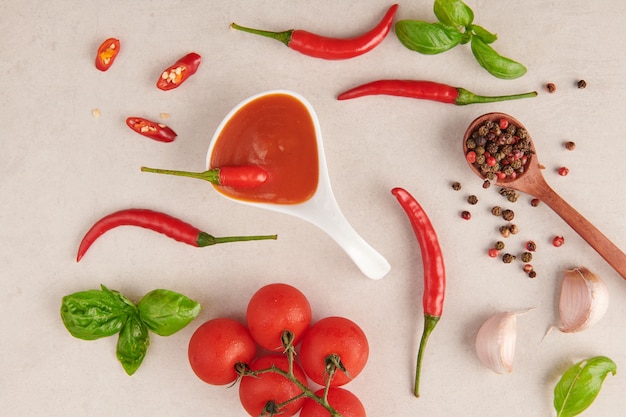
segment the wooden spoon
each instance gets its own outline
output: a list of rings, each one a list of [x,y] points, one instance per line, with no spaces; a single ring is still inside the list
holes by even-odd
[[[514,178],[497,179],[496,185],[517,190],[537,198],[545,203],[552,209],[614,268],[622,277],[626,280],[626,255],[593,225],[562,198],[547,184],[542,174],[531,137],[528,135],[531,145],[532,153],[529,157],[524,173]],[[466,141],[477,128],[485,122],[490,120],[496,123],[503,117],[518,127],[525,128],[522,124],[514,118],[504,113],[488,113],[477,118],[470,124],[464,136],[463,143],[464,156],[468,152]],[[468,162],[472,170],[480,177],[485,178],[474,165]]]

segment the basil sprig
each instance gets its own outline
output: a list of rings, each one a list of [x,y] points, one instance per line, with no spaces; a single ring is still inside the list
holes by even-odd
[[[572,366],[564,373],[554,389],[554,406],[557,413],[557,417],[572,417],[581,413],[591,405],[597,396],[608,373],[615,375],[617,368],[615,363],[609,358],[603,356],[599,356],[590,359],[584,360]]]
[[[460,0],[435,0],[433,10],[439,22],[431,23],[419,20],[401,20],[395,23],[395,33],[401,43],[408,49],[424,54],[430,55],[442,53],[460,44],[471,43],[471,50],[478,63],[493,76],[503,79],[510,79],[519,78],[527,72],[526,67],[512,59],[502,56],[490,45],[497,40],[497,36],[481,26],[474,24],[474,14],[471,8]]]
[[[177,332],[189,324],[199,313],[201,308],[200,304],[179,293],[162,289],[153,290],[144,296],[136,305],[117,291],[109,289],[101,284],[101,290],[90,290],[76,293],[63,297],[60,312],[63,323],[72,336],[85,340],[92,340],[114,335],[119,333],[116,354],[126,373],[130,376],[136,372],[146,355],[150,343],[149,330],[161,336],[168,336]]]

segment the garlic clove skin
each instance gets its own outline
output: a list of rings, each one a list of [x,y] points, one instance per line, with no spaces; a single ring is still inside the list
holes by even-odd
[[[512,372],[515,352],[517,333],[517,314],[509,312],[502,312],[494,315],[487,319],[480,328],[477,334],[475,344],[476,352],[480,360],[486,367],[499,374],[503,374]]]
[[[560,325],[558,327],[561,332],[568,333],[578,332],[584,330],[598,322],[605,314],[608,308],[609,295],[606,285],[600,278],[584,267],[565,270],[562,283],[559,304]]]

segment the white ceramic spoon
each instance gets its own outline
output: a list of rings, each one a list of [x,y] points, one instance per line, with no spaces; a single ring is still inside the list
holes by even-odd
[[[232,109],[217,128],[208,150],[207,159],[207,167],[209,167],[214,146],[226,124],[243,106],[263,96],[277,94],[285,94],[294,97],[306,107],[313,121],[317,144],[319,171],[318,186],[313,196],[305,202],[294,204],[281,204],[245,201],[230,197],[222,193],[217,193],[224,197],[242,204],[253,206],[291,215],[310,222],[323,230],[334,239],[353,261],[363,274],[372,279],[380,279],[390,271],[390,265],[387,260],[366,242],[354,229],[343,215],[337,203],[332,190],[325,157],[319,120],[311,104],[304,98],[298,94],[287,90],[274,90],[255,95],[245,100]]]

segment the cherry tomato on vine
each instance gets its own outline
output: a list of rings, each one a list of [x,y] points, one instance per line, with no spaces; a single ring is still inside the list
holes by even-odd
[[[305,396],[294,401],[289,401],[302,393],[302,389],[283,376],[274,372],[268,372],[253,376],[244,376],[241,380],[239,388],[240,401],[245,410],[253,417],[258,417],[262,415],[278,415],[286,417],[294,415],[303,407]],[[270,354],[259,358],[250,364],[251,370],[256,371],[269,368],[273,365],[286,372],[289,368],[289,361],[284,355]],[[306,385],[306,376],[298,364],[294,362],[293,367],[294,375],[299,381]]]
[[[298,357],[305,372],[309,378],[319,385],[325,385],[330,371],[336,370],[330,383],[331,386],[339,386],[348,383],[362,371],[366,364],[369,354],[369,347],[367,339],[361,328],[349,319],[338,317],[327,317],[313,324],[303,339]],[[340,362],[338,369],[333,364],[338,362],[332,358],[338,358]]]
[[[310,324],[312,315],[310,303],[302,292],[290,285],[279,283],[273,283],[260,288],[251,298],[248,304],[246,314],[247,325],[255,341],[261,346],[269,350],[278,351],[284,351],[285,347],[282,340],[283,331],[288,330],[293,334],[293,346],[297,345]]]
[[[345,389],[337,387],[330,387],[327,399],[329,404],[343,417],[366,417],[366,411],[361,401],[351,392]],[[307,398],[298,417],[328,417],[331,415],[327,410],[312,399]],[[315,393],[321,398],[324,393],[324,389],[321,389]]]
[[[98,47],[95,63],[96,68],[101,71],[107,71],[111,67],[113,63],[120,51],[120,40],[113,38],[108,38]]]
[[[249,332],[243,324],[235,320],[227,318],[218,318],[209,321],[200,326],[191,337],[188,348],[188,357],[192,369],[199,378],[205,382],[215,385],[222,385],[234,382],[238,376],[234,366],[238,363],[248,364],[254,359],[256,352],[256,345]]]

